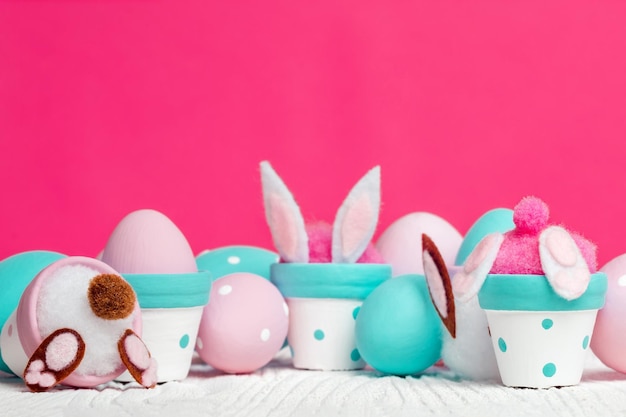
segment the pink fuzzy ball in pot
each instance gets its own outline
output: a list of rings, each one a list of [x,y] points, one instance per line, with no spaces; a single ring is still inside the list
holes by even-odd
[[[196,349],[202,359],[216,369],[229,373],[247,373],[252,372],[266,365],[282,347],[286,337],[288,328],[288,308],[281,294],[273,284],[261,276],[249,273],[234,273],[220,278],[213,283],[209,303],[204,310],[197,341]]]
[[[310,223],[306,225],[306,231],[309,239],[308,243],[309,247],[309,263],[332,263],[332,238],[333,230],[331,225],[325,222],[319,222],[317,223]],[[363,253],[357,261],[357,263],[384,263],[384,260],[374,245],[370,242]]]
[[[549,208],[541,199],[529,195],[521,200],[514,209],[513,219],[516,228],[504,234],[504,239],[491,269],[491,274],[531,274],[540,275],[544,274],[539,252],[539,236],[545,228],[549,226]],[[578,247],[591,273],[595,273],[597,269],[596,248],[594,244],[577,233],[569,232]]]

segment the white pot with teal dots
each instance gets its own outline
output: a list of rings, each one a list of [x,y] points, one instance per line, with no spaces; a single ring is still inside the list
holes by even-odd
[[[208,301],[212,282],[210,272],[201,271],[197,273],[179,274],[123,274],[124,278],[132,285],[136,293],[141,310],[143,326],[142,339],[158,363],[157,382],[178,381],[185,379],[189,372],[203,310]],[[126,382],[135,381],[127,371],[115,380]]]
[[[286,299],[290,314],[288,337],[293,359],[293,366],[300,369],[323,370],[329,371],[362,369],[366,365],[356,346],[355,327],[356,319],[364,299],[380,284],[391,277],[391,266],[386,264],[322,264],[280,263],[271,266],[271,279]]]
[[[598,310],[603,306],[607,287],[607,279],[605,274],[597,273],[592,275],[587,291],[579,298],[569,301],[557,295],[552,289],[544,275],[489,275],[479,293],[479,303],[486,313],[501,378],[504,385],[515,387],[544,388],[575,385],[580,382]]]

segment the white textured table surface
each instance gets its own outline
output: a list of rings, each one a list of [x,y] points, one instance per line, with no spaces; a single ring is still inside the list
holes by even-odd
[[[583,380],[579,386],[539,390],[508,388],[495,383],[483,383],[455,380],[444,369],[418,377],[381,377],[373,371],[335,372],[300,371],[292,368],[286,352],[282,352],[269,366],[251,375],[224,375],[195,360],[189,377],[183,381],[163,384],[152,390],[145,390],[133,384],[110,383],[94,389],[81,389],[57,388],[51,392],[34,394],[27,391],[22,381],[16,378],[0,379],[0,416],[201,416],[281,416],[334,415],[377,416],[381,415],[408,416],[460,415],[467,416],[601,416],[626,415],[626,376],[605,368],[595,357],[589,357]]]

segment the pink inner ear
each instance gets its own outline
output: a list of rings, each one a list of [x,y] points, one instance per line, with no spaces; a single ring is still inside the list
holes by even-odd
[[[484,261],[488,255],[494,240],[492,236],[489,236],[482,240],[481,240],[474,250],[467,259],[463,269],[466,274],[469,274],[476,270]]]
[[[424,250],[423,255],[424,272],[432,298],[436,308],[443,318],[447,318],[448,312],[448,305],[443,280],[432,258],[428,252]]]
[[[287,258],[286,260],[291,260],[296,257],[297,247],[297,229],[293,215],[288,203],[283,200],[278,194],[273,193],[269,196],[271,229],[275,244],[281,255]]]
[[[569,267],[575,265],[576,261],[576,250],[573,246],[571,240],[565,231],[558,230],[554,230],[546,237],[546,246],[556,262],[565,267]]]
[[[344,216],[341,228],[342,254],[345,257],[349,257],[361,246],[365,247],[368,242],[363,242],[363,239],[368,236],[372,222],[372,220],[375,216],[375,211],[371,201],[368,195],[363,194],[350,206]]]

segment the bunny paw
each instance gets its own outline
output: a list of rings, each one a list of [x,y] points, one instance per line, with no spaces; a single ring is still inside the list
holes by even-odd
[[[24,378],[27,386],[31,391],[38,392],[46,391],[62,381],[76,369],[80,363],[85,353],[85,343],[79,334],[75,331],[70,329],[65,328],[57,330],[48,336],[35,351],[31,357],[25,369]]]
[[[157,365],[156,360],[152,358],[147,348],[142,340],[132,330],[127,329],[124,334],[119,340],[118,345],[121,359],[134,379],[143,386],[147,388],[151,388],[155,386],[157,382]]]

